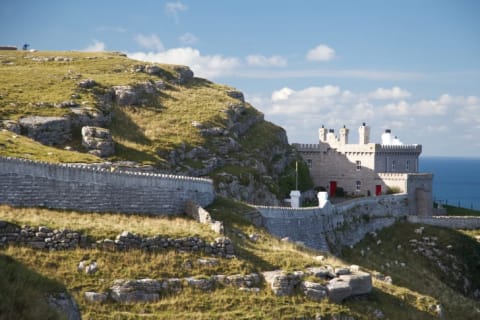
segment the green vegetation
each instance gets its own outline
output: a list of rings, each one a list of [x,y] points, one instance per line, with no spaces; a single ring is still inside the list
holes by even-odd
[[[84,319],[171,319],[254,319],[305,318],[319,316],[326,319],[332,319],[340,314],[352,316],[356,319],[373,319],[376,311],[381,310],[386,319],[437,319],[433,306],[441,304],[446,319],[475,319],[480,304],[462,294],[463,285],[454,281],[452,275],[444,274],[436,264],[412,251],[408,244],[410,239],[421,239],[413,230],[420,226],[404,223],[399,223],[379,233],[376,238],[368,237],[352,249],[344,249],[342,260],[326,254],[326,261],[320,263],[313,258],[320,252],[277,239],[262,229],[256,227],[246,220],[252,208],[240,202],[219,198],[208,209],[214,218],[225,222],[226,235],[233,239],[237,257],[233,259],[219,259],[219,264],[214,266],[199,265],[196,261],[204,255],[169,251],[152,253],[136,250],[121,252],[79,249],[72,251],[43,251],[11,246],[0,250],[0,268],[3,273],[11,276],[1,278],[0,307],[0,320],[21,313],[23,319],[31,319],[51,313],[41,298],[47,292],[57,292],[65,289],[78,301]],[[326,264],[339,266],[352,263],[358,264],[373,273],[380,272],[393,278],[393,285],[374,279],[374,291],[367,296],[349,300],[341,304],[334,304],[326,300],[320,303],[313,302],[299,294],[289,297],[276,297],[264,286],[259,293],[243,292],[231,287],[220,286],[209,293],[187,288],[180,293],[164,296],[157,302],[144,304],[120,304],[109,301],[101,304],[87,303],[82,296],[85,291],[103,292],[110,287],[114,279],[163,278],[194,276],[201,277],[219,274],[244,274],[281,268],[288,271],[303,270],[307,267]],[[100,214],[0,206],[0,219],[22,224],[45,225],[54,228],[66,227],[81,231],[98,238],[112,237],[124,230],[147,235],[160,234],[173,237],[196,234],[209,240],[217,236],[207,228],[189,219],[148,216]],[[453,245],[449,252],[460,267],[462,273],[468,274],[473,288],[478,287],[480,276],[477,271],[480,254],[480,246],[470,236],[454,231],[440,228],[426,227],[422,236],[435,237],[439,248]],[[77,263],[85,256],[97,261],[100,271],[93,275],[76,272]],[[257,234],[258,241],[248,239],[249,234]],[[4,292],[17,293],[6,296]]]
[[[360,265],[372,272],[376,271],[392,277],[393,285],[382,284],[383,288],[388,288],[390,294],[401,296],[404,301],[414,305],[418,308],[427,311],[431,305],[438,303],[442,306],[445,319],[477,319],[480,315],[479,311],[480,303],[472,299],[475,288],[480,287],[480,275],[478,271],[480,258],[480,244],[465,233],[447,229],[425,226],[421,236],[413,231],[421,225],[398,222],[394,226],[381,230],[376,237],[368,236],[352,249],[347,248],[343,249],[343,256],[348,262]],[[414,245],[414,241],[425,244]],[[377,287],[382,281],[376,281]]]
[[[64,150],[43,145],[28,138],[5,130],[5,131],[0,130],[0,155],[48,162],[55,163],[89,163],[102,162],[102,159],[89,154]]]
[[[447,205],[443,207],[445,207],[447,211],[447,214],[453,216],[480,216],[480,211],[476,210],[469,209],[455,206],[449,205]]]

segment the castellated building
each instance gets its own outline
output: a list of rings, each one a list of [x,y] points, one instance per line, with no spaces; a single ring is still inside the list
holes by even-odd
[[[345,127],[341,128],[337,137],[333,129],[319,128],[319,144],[293,144],[308,165],[315,186],[328,191],[330,197],[335,197],[341,189],[349,196],[378,196],[394,192],[408,193],[408,200],[416,212],[410,212],[410,214],[425,216],[432,214],[433,207],[432,192],[432,174],[419,173],[419,159],[422,149],[421,145],[404,145],[387,129],[382,135],[381,143],[370,143],[370,127],[363,123],[359,128],[359,143],[349,143],[349,129]]]

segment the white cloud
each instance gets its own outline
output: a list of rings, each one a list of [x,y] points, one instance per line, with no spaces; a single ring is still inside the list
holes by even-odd
[[[194,34],[190,33],[186,32],[188,33],[183,34],[179,39],[182,44],[186,45],[190,45],[194,44],[198,42],[198,39]]]
[[[86,47],[81,51],[92,52],[101,52],[106,50],[106,46],[105,43],[94,39],[91,44]]]
[[[135,35],[135,41],[141,46],[145,48],[158,51],[162,51],[166,49],[165,48],[162,42],[157,35],[153,34],[147,35],[140,34]]]
[[[326,45],[322,44],[321,44],[316,47],[312,49],[308,52],[306,56],[307,60],[312,61],[328,61],[332,60],[335,56],[335,50],[331,48]]]
[[[286,100],[287,100],[289,96],[295,91],[287,87],[285,87],[281,89],[273,92],[271,96],[271,100],[275,102],[277,101]]]
[[[268,67],[284,67],[287,65],[287,61],[284,57],[278,56],[274,56],[268,57],[261,55],[256,54],[258,55],[250,55],[246,57],[247,64],[251,66]]]
[[[411,96],[410,92],[401,88],[397,86],[396,86],[389,89],[379,88],[373,92],[369,93],[369,98],[382,100],[387,99],[398,99],[407,98]]]
[[[427,116],[442,115],[446,114],[447,109],[447,105],[443,104],[438,100],[422,100],[413,104],[411,108],[411,113],[421,116]]]
[[[199,50],[188,47],[182,48],[175,48],[156,53],[152,52],[147,53],[143,52],[132,53],[128,55],[131,58],[144,61],[172,64],[188,65],[193,70],[197,77],[214,78],[220,76],[224,76],[232,73],[234,69],[240,65],[239,59],[232,57],[225,57],[221,55],[201,55]]]
[[[188,6],[184,4],[179,1],[175,1],[177,2],[167,2],[165,6],[165,9],[168,15],[172,16],[178,24],[178,13],[182,11],[186,11],[188,8]]]

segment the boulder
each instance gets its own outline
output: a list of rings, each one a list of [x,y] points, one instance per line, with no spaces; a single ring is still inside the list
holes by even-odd
[[[91,292],[85,292],[84,295],[85,300],[91,303],[101,303],[107,300],[107,295],[103,293]]]
[[[293,295],[295,288],[299,285],[301,276],[296,273],[286,273],[281,270],[271,271],[263,272],[262,274],[265,280],[270,286],[275,295],[280,296],[284,296]]]
[[[245,102],[244,98],[244,94],[240,91],[236,90],[230,90],[226,92],[227,95],[235,99],[239,100],[243,103]]]
[[[111,135],[108,129],[98,127],[86,126],[82,128],[81,132],[82,134],[82,145],[90,151],[88,152],[97,155],[101,157],[108,157],[114,153],[114,143]]]
[[[110,289],[110,295],[112,299],[118,302],[126,303],[145,302],[151,302],[159,300],[160,296],[160,292],[162,289],[162,285],[159,281],[152,279],[144,278],[146,279],[132,280],[125,280],[121,279],[115,280],[113,285]]]
[[[331,280],[330,280],[326,287],[327,291],[328,298],[333,302],[337,303],[341,302],[345,299],[350,296],[352,292],[352,288],[350,287],[349,283],[339,278],[335,278]]]
[[[351,288],[351,295],[357,295],[370,293],[372,290],[372,278],[370,274],[362,271],[358,271],[351,274],[338,276],[340,279],[348,284]]]
[[[177,76],[175,78],[174,83],[179,84],[184,84],[193,79],[194,75],[193,71],[188,67],[186,66],[177,66],[173,68]]]
[[[25,133],[29,137],[45,145],[59,145],[63,144],[71,139],[71,120],[65,117],[52,117],[32,116],[20,118],[19,123],[22,133]]]
[[[326,298],[327,296],[327,291],[326,287],[318,283],[307,281],[303,281],[300,286],[301,289],[304,295],[313,300],[318,302]]]
[[[57,294],[52,294],[47,297],[47,301],[50,307],[51,307],[59,314],[60,314],[62,319],[71,320],[81,320],[81,315],[78,306],[72,297],[65,293],[59,293]]]
[[[0,121],[0,128],[3,128],[14,133],[19,134],[21,133],[21,128],[19,124],[15,121],[11,120],[2,120],[4,121]]]

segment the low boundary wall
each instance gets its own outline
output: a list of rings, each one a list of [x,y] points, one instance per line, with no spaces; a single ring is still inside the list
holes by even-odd
[[[15,158],[0,157],[0,203],[16,206],[38,206],[57,209],[70,209],[82,211],[104,212],[141,213],[168,215],[184,213],[187,200],[193,200],[201,206],[206,206],[213,202],[215,196],[213,182],[208,179],[171,175],[135,172],[114,171],[73,164],[55,164]]]
[[[408,221],[412,223],[424,224],[429,225],[440,227],[455,229],[480,229],[480,217],[472,216],[438,216],[426,217],[412,216],[408,216]]]
[[[409,213],[408,198],[407,193],[397,195],[389,195],[356,199],[333,205],[328,202],[323,208],[299,208],[255,206],[262,216],[262,225],[271,233],[282,238],[287,237],[293,241],[299,241],[310,247],[327,252],[336,250],[345,245],[353,245],[359,241],[368,233],[392,225],[395,221],[406,217]]]

